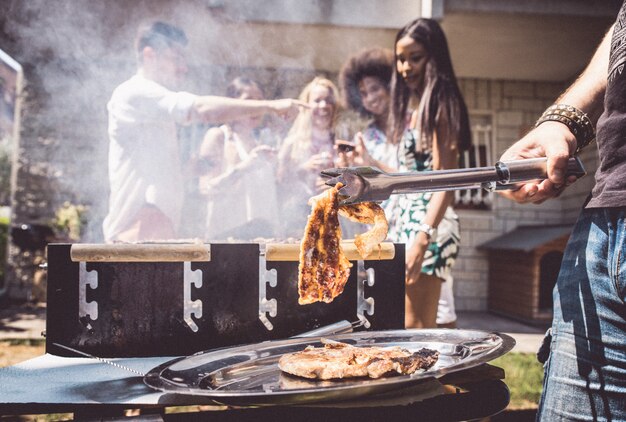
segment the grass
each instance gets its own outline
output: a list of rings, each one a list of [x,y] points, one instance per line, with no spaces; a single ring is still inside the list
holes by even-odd
[[[10,366],[15,364],[44,354],[45,352],[45,339],[13,339],[9,340],[0,340],[0,367]]]
[[[511,395],[511,400],[507,409],[512,410],[535,409],[537,408],[542,389],[543,377],[543,365],[537,361],[535,354],[527,353],[509,353],[490,362],[491,365],[503,368],[505,372],[505,382],[509,388]]]

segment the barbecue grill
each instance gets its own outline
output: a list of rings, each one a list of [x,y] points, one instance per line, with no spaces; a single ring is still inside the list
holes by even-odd
[[[344,293],[330,304],[320,303],[302,306],[298,304],[297,280],[299,245],[293,244],[159,244],[111,245],[51,244],[48,249],[48,324],[47,328],[48,352],[64,356],[72,356],[65,350],[55,349],[54,342],[106,357],[179,356],[214,348],[289,337],[343,320],[360,321],[368,328],[379,330],[403,328],[404,318],[404,251],[400,245],[384,244],[379,259],[355,260]],[[349,257],[356,258],[354,244],[347,241],[344,248]]]
[[[507,406],[509,398],[502,371],[485,363],[513,348],[514,340],[502,334],[460,330],[404,330],[404,245],[384,243],[372,259],[362,260],[350,241],[342,245],[353,266],[344,292],[331,303],[297,304],[297,259],[300,245],[263,243],[191,243],[112,245],[56,244],[48,245],[48,306],[45,355],[0,371],[0,413],[74,412],[77,418],[128,408],[162,409],[167,406],[210,404],[223,406],[210,415],[225,420],[279,419],[288,418],[338,420],[356,416],[367,420],[406,416],[407,411],[430,420],[461,420],[495,414]],[[350,382],[302,383],[280,374],[274,363],[282,352],[318,343],[321,336],[354,344],[400,345],[409,348],[428,345],[441,351],[441,361],[429,372],[380,380],[354,380]],[[210,381],[226,376],[227,382],[213,392]],[[174,420],[176,416],[161,415],[161,419]]]

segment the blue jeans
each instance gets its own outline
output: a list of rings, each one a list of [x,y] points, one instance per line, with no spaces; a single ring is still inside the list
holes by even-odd
[[[548,422],[559,421],[626,421],[626,208],[583,209],[567,245],[558,279],[553,293],[554,301],[554,313],[549,357],[545,365],[545,377],[537,420]]]

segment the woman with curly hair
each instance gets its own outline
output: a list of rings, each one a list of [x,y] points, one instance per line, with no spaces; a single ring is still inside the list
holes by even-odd
[[[398,166],[397,144],[387,142],[386,131],[390,105],[390,84],[393,71],[393,51],[383,48],[370,48],[362,51],[350,57],[340,71],[339,80],[343,103],[348,108],[357,112],[363,117],[371,120],[367,126],[357,137],[357,142],[361,139],[370,155],[381,164],[395,170]]]

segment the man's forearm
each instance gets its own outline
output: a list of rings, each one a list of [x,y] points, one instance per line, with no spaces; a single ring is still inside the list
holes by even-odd
[[[200,120],[207,123],[224,123],[244,117],[255,116],[261,115],[271,110],[270,101],[260,100],[245,100],[226,97],[212,96],[201,96],[195,101],[192,111],[192,120]]]
[[[600,44],[587,67],[574,83],[559,97],[555,103],[571,105],[585,112],[595,125],[603,110],[603,101],[607,83],[610,47],[613,27],[611,27]]]

